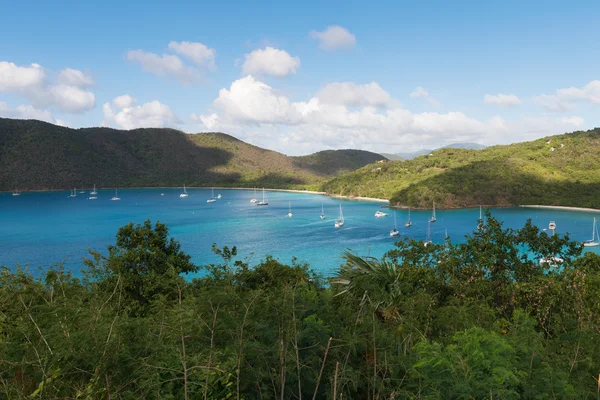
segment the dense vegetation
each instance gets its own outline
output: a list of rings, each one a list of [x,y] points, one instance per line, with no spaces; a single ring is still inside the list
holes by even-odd
[[[505,229],[491,216],[481,230],[470,235],[464,243],[423,246],[423,242],[401,241],[381,261],[348,253],[345,264],[329,284],[303,264],[283,265],[269,257],[252,268],[237,257],[235,248],[213,248],[224,260],[219,265],[195,266],[162,224],[129,225],[121,228],[106,257],[93,251],[82,279],[58,267],[37,278],[25,270],[3,269],[0,275],[0,398],[157,399],[512,399],[597,399],[599,389],[600,353],[600,257],[590,253],[581,258],[581,247],[566,237],[550,236],[528,223],[520,230]],[[534,258],[561,257],[564,263],[538,265]],[[182,274],[201,271],[194,280],[185,280]]]
[[[354,170],[383,158],[379,154],[354,150],[343,150],[323,152],[303,157],[289,157],[283,154],[259,148],[222,133],[187,134],[173,129],[138,129],[129,131],[101,128],[72,129],[34,120],[13,120],[0,118],[0,191],[15,190],[39,190],[89,187],[95,183],[98,187],[173,186],[263,186],[273,188],[317,188],[319,184],[336,175]]]
[[[394,161],[369,165],[343,176],[334,179],[324,185],[324,190],[334,194],[375,197],[390,199],[393,204],[424,208],[430,208],[434,200],[439,207],[464,207],[482,205],[513,205],[532,204],[574,206],[600,208],[600,129],[549,137],[535,141],[502,146],[495,146],[480,150],[443,149],[409,161]]]

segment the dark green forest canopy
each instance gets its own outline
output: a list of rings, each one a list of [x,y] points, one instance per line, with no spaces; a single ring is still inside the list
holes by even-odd
[[[389,199],[393,205],[427,208],[431,208],[434,200],[439,208],[471,207],[475,206],[542,205],[570,206],[600,208],[600,128],[592,130],[575,132],[511,145],[490,147],[480,150],[444,149],[406,161],[393,161],[372,164],[350,173],[333,179],[323,185],[323,190],[331,194],[372,197]]]
[[[600,257],[590,252],[582,256],[582,247],[567,236],[550,236],[528,223],[520,230],[505,229],[490,215],[484,226],[458,245],[451,242],[426,246],[420,241],[401,240],[381,259],[365,258],[349,252],[336,277],[327,281],[303,264],[284,265],[269,257],[253,267],[241,260],[235,247],[213,248],[223,262],[200,267],[193,265],[162,223],[130,224],[120,229],[106,256],[93,251],[80,280],[58,266],[37,277],[23,269],[3,268],[0,273],[0,399],[31,398],[144,399],[412,399],[496,399],[597,399],[600,367]],[[184,274],[201,270],[205,273],[199,278],[187,281]],[[539,258],[561,258],[563,262],[538,264]]]
[[[273,151],[254,146],[223,133],[188,134],[173,129],[159,128],[138,129],[126,131],[107,128],[91,128],[73,129],[33,120],[17,120],[0,118],[0,191],[18,190],[44,190],[89,187],[95,184],[99,187],[116,187],[205,186],[228,186],[315,189],[326,180],[385,158],[378,154],[357,150],[322,151],[308,156],[292,157]]]

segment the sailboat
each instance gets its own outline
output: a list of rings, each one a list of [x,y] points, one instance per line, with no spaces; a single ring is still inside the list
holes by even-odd
[[[258,201],[256,204],[258,206],[267,206],[269,204],[266,195],[264,187],[263,189],[263,197],[262,201]]]
[[[334,223],[335,228],[339,228],[343,226],[344,224],[344,219],[342,209],[341,203],[340,205],[340,215],[338,220]]]
[[[325,217],[323,205],[322,206],[322,211],[320,217],[321,220],[325,219]]]
[[[179,197],[181,198],[185,198],[189,196],[188,195],[185,184],[184,185],[183,189],[183,193],[181,193]]]
[[[287,215],[288,218],[291,218],[293,214],[292,215],[291,208],[291,202],[289,202],[289,211]]]
[[[250,203],[254,203],[253,204],[258,202],[257,198],[256,197],[256,188],[254,188],[254,196],[250,201]]]
[[[478,222],[477,229],[480,230],[483,228],[483,218],[482,211],[482,207],[480,204],[480,214]]]
[[[595,247],[600,245],[600,237],[598,234],[597,220],[594,217],[593,224],[593,230],[592,239],[583,242],[584,247]]]
[[[433,223],[436,222],[437,218],[436,220],[435,204],[435,200],[433,203],[433,211],[432,216],[429,220],[429,222]]]
[[[214,188],[212,188],[212,193],[211,198],[207,200],[207,204],[208,203],[216,202],[216,200],[214,196]]]
[[[90,193],[90,195],[94,196],[98,194],[96,189],[96,185],[94,183],[93,189]]]
[[[69,196],[71,198],[77,197],[76,189],[74,188],[71,192]]]
[[[412,222],[410,216],[410,207],[408,210],[408,220],[405,224],[405,228],[406,226],[407,228],[412,226]]]
[[[111,201],[118,201],[122,199],[119,197],[118,196],[118,190],[119,189],[115,188],[115,196],[111,198]]]
[[[12,196],[20,196],[21,193],[16,189],[15,190],[12,194]]]
[[[390,231],[390,236],[393,237],[399,234],[399,231],[397,229],[396,217],[396,213],[394,209],[394,229]]]
[[[426,241],[424,242],[424,246],[427,246],[432,243],[431,232],[431,221],[429,221],[428,224],[428,229]]]
[[[84,194],[85,192],[83,189],[83,187],[79,192],[80,194]]]

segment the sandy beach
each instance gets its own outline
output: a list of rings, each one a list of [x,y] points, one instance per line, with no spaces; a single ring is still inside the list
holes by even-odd
[[[586,208],[577,207],[561,206],[556,206],[536,205],[521,205],[518,207],[527,208],[533,208],[550,209],[565,210],[572,211],[593,212],[600,212],[600,209]]]

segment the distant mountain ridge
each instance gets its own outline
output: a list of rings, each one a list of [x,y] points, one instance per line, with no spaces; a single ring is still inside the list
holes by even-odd
[[[365,165],[384,159],[382,155],[360,150],[346,150],[326,151],[300,157],[292,157],[251,145],[224,133],[187,134],[177,130],[165,128],[136,129],[127,131],[101,127],[73,129],[35,120],[17,120],[0,118],[0,190],[42,190],[90,187],[95,183],[98,187],[173,186],[236,186],[284,188],[316,188],[325,181],[340,174],[350,172]]]
[[[446,148],[468,149],[473,150],[481,150],[487,147],[480,144],[466,142],[468,143],[455,143],[444,146],[433,150],[429,149],[424,149],[409,153],[379,153],[390,160],[410,160],[419,156],[429,154],[435,151]]]

